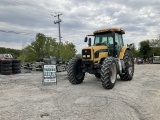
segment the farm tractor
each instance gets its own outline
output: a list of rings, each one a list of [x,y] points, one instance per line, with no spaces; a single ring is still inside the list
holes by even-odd
[[[133,56],[129,47],[125,46],[124,45],[122,35],[125,34],[125,31],[121,29],[117,28],[109,28],[111,29],[106,29],[100,30],[93,32],[93,35],[88,35],[86,36],[84,41],[88,43],[88,47],[82,49],[82,58],[78,58],[76,57],[71,59],[69,62],[67,70],[68,80],[69,78],[70,83],[75,84],[79,84],[83,82],[86,73],[94,74],[95,76],[96,77],[101,79],[102,85],[105,89],[111,89],[113,88],[115,84],[117,79],[117,75],[119,75],[121,80],[127,81],[132,80],[134,72],[134,63]],[[88,38],[88,36],[93,36],[94,38],[94,42],[92,46],[91,44],[91,38]]]

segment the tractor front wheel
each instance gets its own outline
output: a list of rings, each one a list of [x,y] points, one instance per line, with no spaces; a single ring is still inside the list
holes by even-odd
[[[78,58],[72,58],[69,63],[67,67],[67,72],[68,78],[70,82],[70,83],[75,84],[79,84],[83,82],[85,74],[86,73],[82,72],[82,68],[81,67],[82,63],[82,59]]]
[[[103,63],[101,69],[101,78],[102,84],[105,89],[112,89],[114,86],[117,79],[117,67],[115,59],[113,57],[109,57],[107,58],[103,61]]]

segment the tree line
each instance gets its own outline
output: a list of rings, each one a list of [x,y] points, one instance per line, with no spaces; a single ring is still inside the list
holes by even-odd
[[[145,40],[140,42],[139,45],[140,46],[139,49],[136,49],[135,45],[133,44],[131,48],[132,52],[134,57],[141,57],[145,59],[146,59],[153,56],[160,56],[160,39],[154,39],[150,40]]]
[[[36,36],[36,37],[35,41],[30,44],[32,45],[29,45],[22,50],[22,53],[19,58],[24,61],[29,62],[36,61],[38,59],[42,58],[46,56],[53,56],[64,61],[66,61],[70,60],[74,55],[75,57],[76,51],[77,53],[76,48],[74,44],[70,42],[64,42],[64,43],[62,42],[61,44],[54,39],[55,38],[45,36],[44,34],[40,33],[39,32]]]
[[[18,58],[21,54],[21,50],[8,48],[2,47],[0,47],[0,54],[13,54],[11,55],[15,58]]]

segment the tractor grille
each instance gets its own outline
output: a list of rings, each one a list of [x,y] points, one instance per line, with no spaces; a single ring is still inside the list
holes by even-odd
[[[91,49],[83,49],[82,52],[82,59],[91,59]]]

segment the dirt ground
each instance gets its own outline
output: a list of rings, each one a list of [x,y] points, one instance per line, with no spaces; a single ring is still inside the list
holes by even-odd
[[[0,75],[0,120],[160,120],[160,64],[148,64],[144,65],[135,65],[135,70],[134,79],[131,81],[120,81],[119,77],[114,88],[110,90],[104,89],[101,84],[101,81],[93,76],[94,75],[87,74],[83,83],[78,85],[71,85],[67,79],[66,72],[61,72],[57,73],[58,84],[42,85],[42,72],[34,71],[30,73],[26,73],[22,72],[21,74],[13,75]]]

